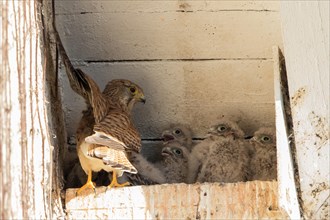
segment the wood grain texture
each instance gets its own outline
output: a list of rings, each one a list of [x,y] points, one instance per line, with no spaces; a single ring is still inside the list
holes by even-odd
[[[79,198],[75,196],[76,189],[68,189],[66,195],[66,206],[68,214],[68,219],[89,219],[93,218],[134,219],[286,219],[287,215],[279,209],[277,197],[277,182],[267,182],[253,181],[253,182],[229,184],[221,184],[217,183],[209,184],[196,184],[192,185],[180,184],[171,184],[148,186],[140,186],[111,189],[104,193],[105,187],[97,188],[95,195],[92,190],[84,192]]]
[[[225,3],[213,1],[185,1],[181,3],[174,1],[146,1],[133,2],[103,1],[94,5],[95,1],[89,3],[85,1],[81,3],[76,1],[57,1],[57,27],[69,56],[73,60],[89,60],[93,61],[106,60],[139,60],[170,59],[229,59],[272,58],[271,46],[276,45],[281,45],[280,17],[278,11],[267,10],[266,3],[256,3],[246,2],[246,7],[242,2],[238,3],[225,1]],[[68,13],[69,8],[77,8],[74,12]]]
[[[103,64],[89,64],[85,66],[79,66],[97,82],[103,88],[109,80],[117,78],[126,78],[140,85],[144,90],[147,100],[145,105],[137,105],[133,112],[134,120],[143,138],[159,138],[162,131],[171,123],[178,122],[190,125],[196,137],[204,137],[208,128],[216,122],[214,121],[224,116],[238,122],[246,132],[251,134],[261,126],[271,126],[275,123],[272,61],[215,61],[175,62],[138,62]],[[83,100],[72,91],[63,72],[62,78],[63,98],[69,136],[73,135],[85,104]]]
[[[2,25],[2,39],[1,43],[2,55],[2,63],[0,77],[0,164],[0,211],[0,219],[43,219],[60,218],[62,208],[59,193],[59,182],[57,164],[58,147],[54,152],[54,147],[60,137],[56,138],[57,131],[52,130],[53,126],[49,112],[50,107],[47,95],[51,88],[49,78],[46,73],[50,75],[55,74],[55,69],[50,68],[53,60],[48,57],[50,53],[47,42],[44,41],[47,37],[43,31],[45,27],[41,22],[42,5],[34,1],[9,1],[1,1]],[[59,101],[54,99],[52,104]],[[57,161],[53,164],[53,157]],[[51,83],[55,85],[56,79]]]
[[[330,157],[329,152],[330,148],[329,137],[329,117],[330,91],[329,87],[330,83],[329,78],[329,21],[329,1],[296,1],[292,2],[284,1],[281,4],[281,10],[286,62],[290,95],[295,138],[297,153],[300,182],[303,204],[303,213],[305,218],[310,219],[328,219],[330,215],[330,187],[329,182],[330,176]]]

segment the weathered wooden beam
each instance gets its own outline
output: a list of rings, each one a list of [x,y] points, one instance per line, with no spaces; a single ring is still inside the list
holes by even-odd
[[[69,219],[260,219],[264,218],[269,219],[284,219],[288,217],[287,214],[280,209],[278,204],[277,183],[276,181],[269,182],[265,181],[255,181],[251,182],[226,184],[215,183],[195,184],[191,185],[183,184],[170,184],[147,186],[137,186],[111,189],[106,191],[106,187],[97,187],[95,195],[92,190],[87,190],[78,196],[74,195],[77,189],[68,189],[66,193],[66,208]]]
[[[54,123],[49,114],[50,105],[58,100],[49,99],[48,90],[52,85],[56,85],[56,80],[50,81],[48,75],[56,74],[52,65],[53,59],[48,56],[51,52],[44,30],[44,14],[42,10],[43,5],[38,1],[17,1],[5,0],[1,2],[2,28],[2,39],[1,43],[2,53],[0,80],[0,122],[0,201],[1,219],[45,219],[56,218],[63,215],[59,189],[60,183],[58,176],[57,161],[53,163],[53,159],[57,159],[58,146],[54,136],[57,132],[53,130]],[[53,185],[56,178],[57,185]]]
[[[310,219],[328,219],[330,215],[330,156],[329,117],[330,96],[329,63],[330,59],[329,54],[329,29],[330,25],[329,10],[330,1],[281,1],[281,8],[284,48],[286,63],[291,106],[293,122],[297,161],[299,172],[303,213],[305,218]]]

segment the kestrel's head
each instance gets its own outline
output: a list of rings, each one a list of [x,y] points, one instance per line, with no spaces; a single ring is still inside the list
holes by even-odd
[[[252,138],[249,140],[257,142],[263,145],[275,145],[276,143],[276,138],[275,131],[273,128],[269,127],[263,127],[259,129],[254,133],[253,138]]]
[[[231,121],[225,120],[221,120],[219,123],[211,127],[208,133],[209,136],[215,136],[228,137],[232,137],[235,139],[244,138],[244,133],[239,127],[237,123]]]
[[[192,144],[192,132],[190,128],[184,125],[178,124],[174,124],[176,125],[170,125],[172,126],[168,129],[164,130],[162,134],[162,138],[164,139],[165,144],[171,142],[177,142],[185,146],[191,146]]]
[[[122,79],[117,79],[110,81],[106,86],[103,92],[103,94],[111,100],[111,101],[121,103],[119,104],[131,111],[135,103],[140,102],[141,102],[145,103],[146,101],[144,93],[141,87],[140,87],[136,84],[128,80]]]
[[[173,142],[166,145],[165,146],[162,150],[162,153],[161,153],[165,160],[169,160],[174,161],[172,160],[178,161],[188,158],[189,152],[189,150],[188,149],[177,142]]]

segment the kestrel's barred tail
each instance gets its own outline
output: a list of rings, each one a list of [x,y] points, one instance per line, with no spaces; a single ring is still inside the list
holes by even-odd
[[[131,162],[139,171],[140,172],[136,174],[128,173],[124,174],[124,177],[133,185],[147,185],[162,184],[166,182],[166,180],[161,170],[156,167],[155,164],[148,162],[146,158],[145,158],[140,154],[134,152],[130,152],[129,158]]]
[[[137,172],[136,168],[135,168],[127,158],[127,157],[124,151],[115,150],[105,146],[103,147],[98,147],[91,150],[87,152],[87,155],[93,157],[101,159],[105,165],[108,165],[115,169],[121,170],[122,171],[131,173],[136,174]]]

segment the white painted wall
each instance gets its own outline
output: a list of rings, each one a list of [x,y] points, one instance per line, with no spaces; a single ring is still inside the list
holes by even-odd
[[[329,72],[329,11],[329,1],[283,1],[281,5],[282,25],[284,45],[291,102],[292,114],[294,122],[294,132],[296,143],[299,170],[300,182],[302,193],[303,206],[304,216],[309,219],[329,219],[330,215],[330,181],[329,126],[329,93],[330,89]]]
[[[280,25],[279,2],[269,1],[55,1],[57,26],[66,49],[71,60],[75,61],[76,65],[92,76],[102,88],[110,80],[116,78],[127,78],[139,84],[144,88],[147,98],[147,104],[138,106],[134,112],[134,119],[143,138],[157,138],[165,127],[172,122],[180,122],[192,125],[196,137],[203,137],[208,127],[218,118],[225,116],[236,120],[250,134],[260,126],[267,125],[274,125],[274,102],[272,52],[272,45],[282,45]],[[62,67],[61,71],[64,102],[68,135],[74,134],[84,106],[82,99],[72,92]]]

